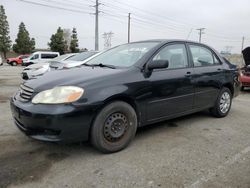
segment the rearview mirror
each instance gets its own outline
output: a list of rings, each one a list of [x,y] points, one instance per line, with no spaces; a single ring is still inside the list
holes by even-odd
[[[168,68],[169,64],[168,60],[153,60],[149,62],[147,66],[148,71],[149,70],[158,69]]]

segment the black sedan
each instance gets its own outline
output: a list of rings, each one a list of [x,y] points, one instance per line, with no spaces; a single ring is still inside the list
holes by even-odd
[[[10,104],[15,123],[20,130],[32,138],[44,141],[59,142],[72,142],[90,140],[95,147],[103,152],[116,152],[126,147],[136,134],[137,127],[139,127],[204,110],[209,109],[212,115],[219,117],[224,117],[230,112],[232,98],[239,93],[238,71],[227,64],[220,54],[211,48],[203,44],[188,41],[172,40],[150,40],[121,45],[113,48],[95,57],[80,67],[68,70],[54,71],[38,79],[25,82],[11,99]]]

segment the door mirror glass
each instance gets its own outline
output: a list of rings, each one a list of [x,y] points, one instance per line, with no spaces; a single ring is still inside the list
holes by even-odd
[[[153,60],[149,62],[147,66],[148,70],[159,69],[168,68],[169,63],[168,60]]]

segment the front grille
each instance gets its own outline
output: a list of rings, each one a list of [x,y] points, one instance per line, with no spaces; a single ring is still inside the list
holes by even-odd
[[[31,88],[22,84],[20,87],[20,91],[19,96],[21,101],[26,102],[30,100],[34,92],[35,91]]]

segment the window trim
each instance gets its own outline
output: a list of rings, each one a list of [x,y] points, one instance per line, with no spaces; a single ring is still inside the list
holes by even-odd
[[[203,44],[199,44],[190,42],[186,42],[186,45],[188,49],[188,52],[190,57],[189,61],[190,59],[190,63],[191,63],[193,68],[209,67],[218,66],[223,64],[218,56],[214,51],[214,50]],[[193,57],[190,47],[190,45],[201,47],[206,49],[210,51],[213,57],[213,61],[214,61],[214,57],[218,59],[217,60],[219,61],[219,64],[214,64],[206,66],[195,66],[193,61]]]
[[[150,58],[145,64],[144,66],[149,63],[149,62],[153,60],[153,59],[160,51],[168,46],[181,44],[184,45],[185,50],[186,54],[187,61],[188,65],[187,63],[188,66],[187,67],[173,68],[169,69],[171,68],[157,69],[153,70],[153,72],[163,71],[167,71],[167,70],[171,71],[172,70],[176,70],[187,69],[192,67],[192,64],[190,63],[188,51],[186,44],[186,43],[181,41],[179,42],[173,41],[175,42],[170,42],[165,44],[158,49]]]

